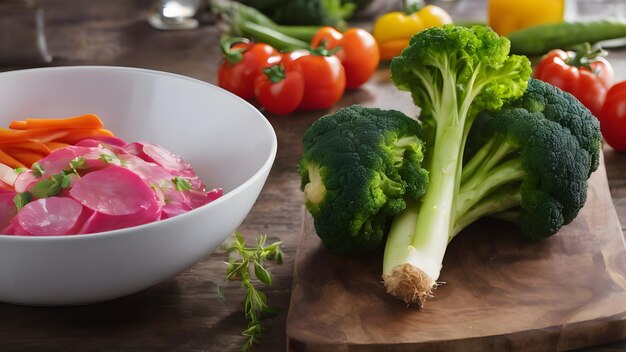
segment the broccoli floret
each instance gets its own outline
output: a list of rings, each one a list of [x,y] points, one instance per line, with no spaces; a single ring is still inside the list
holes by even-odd
[[[428,178],[426,171],[420,166],[423,158],[422,143],[418,138],[420,131],[419,124],[399,111],[374,109],[356,105],[318,119],[305,133],[303,155],[298,165],[298,171],[301,177],[306,206],[313,217],[316,230],[326,248],[336,253],[347,254],[363,253],[379,247],[383,242],[391,217],[405,209],[407,199],[417,200],[424,193]]]
[[[562,226],[571,222],[585,203],[588,177],[598,166],[601,136],[597,119],[571,95],[541,81],[531,80],[525,95],[520,99],[509,104],[498,112],[481,112],[481,123],[470,134],[468,145],[482,143],[481,147],[464,166],[457,208],[456,228],[453,235],[478,218],[493,214],[518,224],[523,235],[530,240],[538,240],[556,233]]]
[[[599,123],[597,119],[593,118],[591,112],[574,97],[569,93],[563,91],[552,85],[533,80],[525,92],[523,97],[515,102],[512,106],[523,108],[531,112],[540,112],[549,120],[554,121],[571,131],[572,135],[576,138],[580,146],[588,152],[591,157],[591,166],[589,175],[598,168],[599,162],[599,150],[601,146],[602,137],[599,133]]]

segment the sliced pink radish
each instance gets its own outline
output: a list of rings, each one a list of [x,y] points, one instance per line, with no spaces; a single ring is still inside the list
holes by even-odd
[[[136,226],[156,221],[161,218],[161,206],[155,203],[153,206],[147,209],[143,209],[136,213],[125,215],[109,215],[98,212],[94,212],[84,224],[82,228],[79,232],[84,234],[89,233],[95,233],[107,231]]]
[[[95,138],[91,138],[79,141],[73,145],[80,146],[96,146],[103,143],[107,144],[103,147],[108,148],[106,145],[120,147],[124,147],[127,143],[121,139],[116,137],[105,136],[99,137],[101,136],[96,136]],[[95,145],[93,145],[95,141]]]
[[[0,190],[12,191],[14,189],[13,186],[9,185],[4,182],[0,180]]]
[[[13,192],[0,190],[0,229],[3,229],[10,225],[11,220],[17,213],[17,209],[15,204],[13,200],[17,193]]]
[[[75,146],[90,147],[110,150],[116,154],[126,154],[127,152],[123,147],[127,144],[121,140],[117,141],[112,141],[115,143],[108,143],[102,140],[92,139],[85,139],[75,144]]]
[[[27,171],[20,173],[16,179],[14,186],[16,192],[19,193],[25,192],[29,190],[32,185],[37,181],[37,178],[31,170],[27,170]]]
[[[107,168],[89,173],[84,176],[75,182],[69,193],[71,197],[92,210],[108,215],[127,215],[137,213],[142,210],[150,209],[158,203],[154,191],[138,175],[123,167],[115,166],[109,166]]]
[[[155,144],[135,142],[127,145],[125,148],[129,153],[136,155],[147,161],[153,162],[169,171],[175,172],[176,175],[187,175],[189,176],[193,174],[193,170],[190,164],[184,161],[179,155],[175,154],[164,148]]]
[[[22,208],[16,216],[19,227],[29,234],[39,236],[52,236],[69,234],[73,228],[75,228],[84,208],[77,202],[70,198],[60,197],[50,197],[36,200],[29,203]]]
[[[53,175],[70,168],[71,163],[79,158],[85,159],[86,167],[105,167],[106,163],[101,158],[102,154],[115,155],[110,151],[100,147],[72,146],[68,146],[54,151],[50,154],[38,162],[38,163],[47,175]]]
[[[2,182],[10,186],[13,186],[18,175],[13,168],[9,167],[9,166],[2,163],[0,163],[0,182]]]
[[[138,175],[147,183],[151,185],[162,187],[165,182],[169,182],[173,177],[173,175],[162,167],[154,163],[146,161],[140,157],[130,154],[125,155],[119,155],[119,157],[127,168]]]

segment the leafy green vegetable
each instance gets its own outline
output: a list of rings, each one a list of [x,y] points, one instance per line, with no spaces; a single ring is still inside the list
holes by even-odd
[[[304,134],[304,153],[298,165],[298,170],[302,180],[301,187],[305,193],[307,210],[313,215],[316,231],[326,247],[337,253],[352,254],[366,252],[380,246],[389,225],[390,216],[400,213],[406,206],[406,199],[416,200],[424,193],[428,175],[420,166],[423,157],[422,144],[418,137],[420,128],[418,123],[399,112],[353,106],[317,120]]]
[[[66,173],[72,173],[78,175],[80,175],[79,174],[78,170],[82,169],[86,169],[88,166],[84,157],[78,157],[70,161],[70,167],[67,171]]]
[[[17,211],[21,210],[22,208],[32,200],[32,196],[30,193],[26,192],[21,192],[23,193],[18,193],[13,199],[14,204],[16,205]]]
[[[27,171],[27,169],[22,167],[17,167],[19,168],[15,168],[15,172],[16,174],[20,174]]]
[[[101,155],[100,153],[99,160],[100,160],[107,164],[113,163],[117,158],[109,154],[103,153]]]
[[[272,260],[279,264],[282,264],[284,254],[281,249],[282,241],[278,241],[266,246],[267,238],[266,234],[257,237],[255,246],[247,246],[244,238],[241,234],[236,233],[233,241],[223,246],[224,251],[230,255],[227,264],[226,280],[240,280],[241,286],[245,291],[244,306],[244,314],[249,321],[247,329],[241,333],[247,338],[241,350],[245,351],[253,345],[259,343],[259,338],[263,331],[261,320],[264,315],[275,314],[277,309],[268,306],[266,295],[255,287],[251,270],[253,267],[254,277],[263,283],[272,286],[272,274],[264,266],[265,260]],[[223,296],[220,291],[218,285],[218,295]]]
[[[44,198],[53,196],[58,194],[61,190],[65,188],[69,188],[71,184],[71,177],[63,171],[61,173],[53,175],[51,177],[38,181],[29,191],[33,197],[38,198]]]
[[[186,190],[191,190],[192,186],[188,180],[177,176],[172,178],[172,182],[173,182],[177,191],[182,192]]]
[[[431,295],[438,279],[447,245],[465,227],[482,217],[492,216],[517,223],[524,237],[530,240],[538,240],[549,236],[574,219],[585,202],[588,176],[598,167],[601,136],[598,121],[572,96],[542,81],[530,80],[530,65],[526,57],[509,56],[509,41],[484,26],[462,27],[449,26],[424,30],[412,38],[409,47],[391,62],[392,81],[401,89],[409,91],[421,111],[422,135],[417,130],[410,133],[424,142],[425,157],[412,165],[413,177],[428,172],[428,179],[417,177],[417,184],[426,189],[417,202],[408,191],[375,204],[378,209],[396,208],[400,196],[406,203],[406,208],[393,217],[387,236],[383,261],[383,278],[387,292],[409,303],[421,304]],[[368,121],[386,119],[404,121],[406,117],[386,112],[353,107],[348,110],[360,115],[361,119],[353,118],[349,129],[340,123],[341,114],[321,119],[327,127],[321,131],[314,123],[305,135],[305,149],[301,163],[309,168],[309,173],[301,173],[303,185],[321,183],[325,187],[315,186],[314,202],[307,201],[307,208],[315,219],[334,227],[325,229],[319,236],[330,250],[345,254],[375,247],[371,239],[351,230],[353,218],[345,214],[369,214],[382,189],[395,189],[384,182],[376,182],[376,173],[362,173],[388,159],[380,156],[381,141],[390,131],[401,132],[398,128],[370,128]],[[327,154],[314,163],[309,160],[312,149]],[[307,141],[308,133],[324,137]],[[343,198],[339,201],[331,196],[338,190]],[[352,149],[370,151],[366,153],[354,153]],[[368,194],[368,201],[363,201],[363,193]],[[384,224],[383,216],[375,220]],[[378,138],[369,136],[378,133]]]
[[[32,164],[31,169],[33,171],[33,175],[37,177],[40,177],[46,173],[38,162],[36,162]]]
[[[228,38],[237,37],[244,37],[249,38],[269,44],[278,49],[284,49],[286,44],[294,48],[307,48],[309,43],[315,34],[322,27],[318,25],[299,25],[295,26],[285,25],[279,25],[270,18],[255,8],[248,6],[236,1],[224,0],[210,0],[211,10],[218,18],[226,38],[222,41],[226,43]]]
[[[305,25],[332,26],[340,28],[345,28],[345,20],[352,16],[357,7],[352,1],[332,0],[282,0],[278,1],[274,0],[267,1],[249,0],[242,1],[242,3],[255,7],[267,15],[274,21],[283,25]]]

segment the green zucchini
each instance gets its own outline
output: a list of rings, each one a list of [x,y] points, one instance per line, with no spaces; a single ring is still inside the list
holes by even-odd
[[[626,22],[615,20],[597,20],[586,22],[564,22],[552,24],[539,25],[513,32],[507,35],[508,38],[511,42],[511,52],[516,54],[531,55],[540,55],[557,48],[564,49],[583,43],[588,42],[592,44],[600,41],[618,38],[626,37]]]

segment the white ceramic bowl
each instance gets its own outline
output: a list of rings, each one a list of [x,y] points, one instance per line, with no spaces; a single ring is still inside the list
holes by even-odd
[[[114,67],[61,67],[16,71],[0,73],[0,126],[6,127],[11,120],[32,117],[66,117],[88,113],[98,114],[108,128],[127,141],[147,141],[159,144],[182,156],[190,163],[209,188],[222,187],[225,195],[212,203],[173,218],[136,227],[95,234],[47,237],[24,237],[0,235],[0,301],[30,305],[73,305],[93,303],[123,296],[142,290],[174,276],[191,266],[216,248],[229,235],[236,231],[258,197],[273,163],[277,149],[276,136],[269,122],[253,106],[224,90],[204,82],[178,75],[141,69]]]

